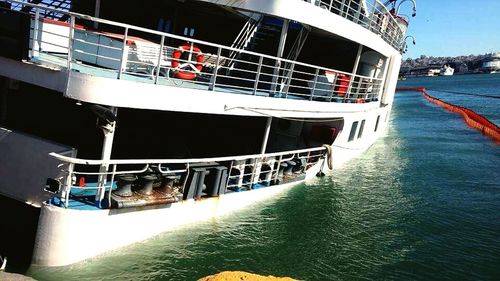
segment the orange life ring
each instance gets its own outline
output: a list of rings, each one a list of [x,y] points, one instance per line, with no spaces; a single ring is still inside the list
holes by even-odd
[[[188,80],[192,80],[196,78],[198,72],[202,71],[204,61],[204,57],[200,49],[193,45],[189,44],[185,44],[180,46],[174,51],[172,55],[172,61],[171,65],[174,69],[175,73],[175,77],[182,79]],[[184,52],[193,52],[196,56],[196,64],[192,63],[188,60],[186,60],[186,65],[182,67],[189,66],[195,68],[191,70],[181,70],[180,65],[181,67],[180,58]]]

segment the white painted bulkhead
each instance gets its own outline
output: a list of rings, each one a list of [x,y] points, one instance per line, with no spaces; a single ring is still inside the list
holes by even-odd
[[[298,118],[328,118],[340,114],[353,113],[374,110],[380,106],[375,102],[361,104],[347,103],[333,103],[314,101],[275,98],[201,90],[141,83],[131,81],[92,76],[76,72],[70,72],[66,96],[75,100],[117,107],[200,113],[231,115],[256,116],[268,115],[275,116],[292,116]]]

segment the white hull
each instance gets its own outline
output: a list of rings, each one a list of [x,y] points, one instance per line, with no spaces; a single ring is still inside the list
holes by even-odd
[[[218,217],[249,206],[265,199],[272,198],[278,194],[287,190],[298,182],[288,184],[278,185],[249,191],[237,192],[200,200],[190,200],[179,202],[163,208],[146,210],[142,208],[122,210],[93,210],[85,211],[62,208],[45,204],[42,208],[39,223],[32,262],[33,266],[62,266],[74,263],[135,243],[189,224]],[[308,177],[313,177],[319,170],[319,165],[308,172]]]

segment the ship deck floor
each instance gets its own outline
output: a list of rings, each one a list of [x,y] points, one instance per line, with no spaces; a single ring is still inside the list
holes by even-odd
[[[110,69],[86,64],[80,62],[76,62],[71,65],[72,70],[81,73],[93,76],[114,79],[118,79],[118,74],[117,70]],[[209,82],[185,80],[171,77],[166,77],[160,76],[157,82],[158,85],[170,86],[184,88],[195,89],[209,91]],[[40,53],[37,57],[32,59],[34,62],[56,68],[61,69],[67,67],[67,58],[65,55],[42,53]],[[212,91],[219,92],[252,95],[264,97],[270,97],[269,93],[265,91],[255,91],[255,95],[253,90],[237,88],[238,87],[216,85]],[[133,74],[126,72],[128,73],[122,73],[120,79],[130,81],[141,83],[154,84],[154,77],[151,75],[138,73]],[[309,98],[296,95],[288,94],[286,98],[290,99],[305,100],[309,100]],[[284,98],[283,94],[278,94],[271,97],[280,98]]]

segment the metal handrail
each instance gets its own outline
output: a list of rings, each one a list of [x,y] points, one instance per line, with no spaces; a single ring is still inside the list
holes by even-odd
[[[315,147],[317,148],[312,148],[270,153],[262,154],[255,154],[235,156],[204,158],[175,159],[114,159],[106,161],[104,160],[99,160],[83,159],[65,156],[54,152],[48,154],[52,157],[63,162],[82,165],[98,165],[107,164],[111,165],[115,164],[122,165],[147,164],[180,164],[189,163],[212,162],[219,162],[237,160],[242,160],[251,158],[266,157],[272,157],[282,155],[310,152],[326,150],[324,147]]]
[[[354,2],[358,7],[357,9],[351,8],[352,0],[304,0],[304,1],[326,9],[331,12],[360,25],[375,33],[380,34],[384,41],[385,41],[398,50],[400,50],[405,31],[398,23],[395,17],[383,3],[378,0],[372,0],[373,4],[367,0],[365,1],[361,0],[358,2]],[[366,6],[368,14],[363,15],[361,12],[362,8],[362,3],[366,3]],[[387,24],[377,16],[388,16]],[[334,6],[340,6],[340,9],[336,7]],[[351,15],[350,13],[354,14],[355,16]],[[385,28],[384,25],[388,25]]]
[[[253,19],[253,17],[249,17],[249,18],[240,32],[233,43],[230,47],[235,48],[239,50],[243,50],[257,31],[262,20],[262,17],[257,20]],[[231,51],[229,55],[229,61],[225,64],[232,67],[232,63],[237,56],[239,52]]]
[[[75,158],[66,156],[53,152],[49,155],[62,162],[68,164],[66,175],[63,186],[60,190],[60,197],[65,207],[68,208],[70,196],[72,192],[72,188],[76,187],[73,182],[73,178],[77,175],[89,175],[98,176],[103,179],[103,183],[89,188],[100,190],[103,195],[105,191],[111,191],[115,180],[115,176],[121,174],[141,174],[147,171],[153,164],[157,165],[159,173],[166,174],[189,173],[190,164],[195,163],[231,162],[230,170],[228,176],[226,186],[230,188],[231,171],[234,167],[235,161],[245,161],[253,160],[253,168],[251,174],[240,174],[240,177],[251,175],[252,181],[260,176],[262,172],[255,169],[259,158],[261,162],[265,159],[280,158],[275,160],[278,164],[284,161],[291,160],[297,156],[297,158],[305,158],[299,154],[307,154],[308,165],[305,169],[309,168],[311,164],[318,163],[324,154],[325,147],[311,148],[263,154],[258,154],[235,156],[204,158],[180,159],[136,159],[118,160],[92,160]],[[104,171],[96,172],[85,172],[75,171],[75,165],[96,166],[105,165],[111,168]],[[184,164],[186,169],[166,170],[161,168],[161,164]],[[117,165],[144,165],[139,169],[117,171]],[[96,194],[96,204],[101,207],[100,200],[105,199]],[[108,203],[111,202],[111,192],[108,192]],[[107,185],[106,180],[108,176],[111,176],[111,181]],[[187,179],[185,176],[183,187],[186,183]],[[283,160],[283,156],[290,156],[288,157]],[[315,161],[309,161],[312,157]],[[243,168],[247,165],[243,163]],[[277,173],[274,178],[278,178]]]
[[[156,56],[150,61],[143,61],[128,58],[129,55],[137,55],[141,53],[136,49],[128,48],[127,43],[128,34],[130,30],[139,31],[161,36],[163,43],[166,38],[179,40],[207,48],[213,48],[217,49],[217,55],[190,51],[191,56],[203,55],[208,57],[215,56],[216,68],[202,71],[191,69],[182,70],[186,72],[211,77],[210,82],[177,80],[196,84],[206,86],[208,90],[214,91],[215,87],[221,86],[227,89],[234,89],[247,90],[249,94],[261,92],[267,93],[271,96],[290,98],[294,96],[329,102],[328,98],[339,94],[339,89],[342,85],[334,83],[324,84],[329,90],[306,87],[300,84],[317,76],[327,72],[348,75],[350,79],[368,81],[374,89],[381,90],[382,79],[369,77],[295,61],[226,46],[135,26],[96,18],[76,13],[67,12],[72,22],[77,18],[96,21],[96,22],[125,28],[124,34],[119,34],[109,37],[120,42],[123,40],[121,48],[114,47],[108,48],[121,50],[121,57],[104,57],[99,53],[92,54],[76,47],[74,41],[82,45],[95,45],[95,42],[87,42],[75,35],[78,33],[93,36],[111,36],[107,34],[74,27],[74,24],[70,25],[70,35],[74,33],[76,38],[68,38],[68,66],[77,67],[71,63],[75,57],[72,53],[80,53],[97,58],[102,58],[121,62],[119,67],[109,70],[118,72],[117,79],[125,79],[122,74],[130,74],[139,76],[144,78],[151,77],[153,83],[159,83],[160,70],[157,68],[164,68],[168,71],[177,70],[161,64],[162,58],[166,54],[175,52],[178,48],[152,42],[140,50],[149,56]],[[243,67],[229,66],[221,62],[230,59],[230,54],[236,52],[248,55],[256,61],[233,59],[234,63],[243,65]],[[368,102],[378,99],[373,98],[373,92],[367,91],[368,87],[353,87],[353,92]],[[242,77],[229,72],[237,70],[252,77]],[[189,60],[178,58],[179,64],[189,64]],[[225,74],[217,74],[217,69],[225,69]],[[228,83],[227,79],[245,84]],[[42,9],[51,9],[30,4],[26,4]],[[271,63],[279,61],[284,67],[280,67],[275,63]],[[216,76],[227,80],[216,81]],[[173,83],[177,86],[183,87],[181,83]],[[40,30],[34,30],[33,34],[37,34]],[[167,80],[175,80],[165,75]],[[355,101],[352,99],[342,99],[346,101]],[[203,63],[208,68],[213,66]],[[126,68],[129,64],[133,69]],[[35,17],[35,23],[40,19]],[[104,72],[110,68],[103,68]],[[293,92],[292,88],[300,92]],[[304,94],[305,90],[310,94]],[[314,85],[321,85],[319,82]],[[140,72],[135,71],[140,68]],[[338,96],[335,101],[339,101]],[[257,71],[251,70],[257,68]]]

